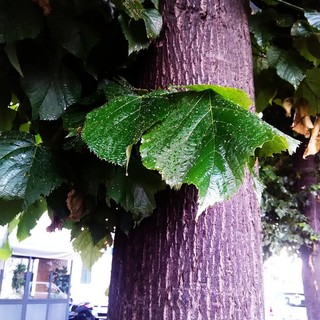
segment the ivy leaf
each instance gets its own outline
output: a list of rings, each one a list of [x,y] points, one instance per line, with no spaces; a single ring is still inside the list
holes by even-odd
[[[17,237],[19,241],[21,241],[27,238],[31,235],[30,231],[36,226],[37,222],[47,208],[46,201],[42,199],[38,201],[37,201],[31,205],[20,215],[19,220],[17,232]]]
[[[307,19],[309,24],[313,27],[319,30],[320,30],[320,12],[319,12],[315,10],[305,10],[304,14],[306,18]]]
[[[293,139],[284,136],[254,115],[217,94],[212,89],[201,92],[190,92],[181,94],[169,116],[160,124],[142,137],[142,143],[140,149],[143,162],[147,168],[159,171],[167,183],[172,187],[179,188],[183,183],[194,184],[199,190],[199,212],[217,202],[222,201],[230,197],[237,191],[243,180],[246,165],[257,148],[261,148],[261,154],[266,155],[279,152],[290,147],[288,138],[293,145],[294,149],[297,145]]]
[[[107,197],[112,198],[127,211],[130,211],[135,216],[135,220],[140,220],[150,215],[156,207],[155,199],[154,197],[157,192],[165,188],[165,184],[157,173],[148,170],[135,159],[131,158],[127,176],[124,169],[120,168],[118,169],[114,178],[107,182]]]
[[[296,89],[305,76],[305,72],[304,63],[300,62],[296,54],[292,51],[286,51],[276,47],[272,45],[267,53],[267,58],[270,66],[276,69],[278,75],[283,79],[287,81],[292,84]]]
[[[39,116],[41,120],[53,120],[58,119],[67,108],[79,100],[81,92],[81,84],[78,78],[67,65],[62,62],[58,63],[59,64],[38,65],[29,70],[24,72],[24,77],[22,81],[23,86],[31,102],[33,114],[33,118],[35,119]]]
[[[202,92],[200,85],[195,91],[166,94],[155,93],[142,96],[123,96],[115,99],[101,108],[89,113],[83,131],[83,137],[90,149],[96,153],[99,157],[124,166],[126,162],[126,151],[129,146],[138,142],[142,136],[140,151],[144,165],[149,169],[159,171],[167,183],[173,187],[179,187],[184,183],[193,184],[198,187],[200,199],[200,211],[216,202],[229,197],[235,192],[243,181],[245,166],[257,148],[261,148],[260,154],[269,155],[289,148],[291,152],[297,145],[296,141],[281,134],[255,116],[226,98],[228,90],[218,89],[226,95],[224,97],[215,92],[216,86],[209,87],[204,84]]]
[[[57,171],[55,159],[49,150],[35,143],[32,135],[27,133],[19,132],[0,132],[1,139],[0,144],[0,199],[9,200],[24,199],[23,207],[26,208],[40,198],[41,195],[46,196],[54,189],[58,187],[63,182]]]
[[[6,239],[0,248],[0,260],[5,260],[11,257],[12,253],[12,250],[9,243],[9,239],[7,237]]]
[[[0,37],[0,43],[8,42],[8,43],[25,39],[30,38],[35,38],[39,34],[43,27],[43,18],[40,12],[37,7],[32,1],[18,0],[12,1],[0,0],[0,24],[1,28]]]

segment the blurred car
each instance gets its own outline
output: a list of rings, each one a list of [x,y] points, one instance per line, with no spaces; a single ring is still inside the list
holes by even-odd
[[[32,284],[31,297],[35,299],[49,299],[47,298],[56,299],[67,299],[68,295],[65,293],[61,291],[61,290],[56,284],[48,282],[36,282]],[[49,294],[50,292],[50,296],[49,298]]]
[[[91,305],[93,312],[92,312],[97,320],[103,320],[107,319],[108,306],[107,303],[105,304],[95,304]]]
[[[265,306],[266,304],[266,320],[307,320],[307,314],[305,304],[305,299],[303,294],[299,293],[289,293],[284,293],[278,294],[271,300],[267,300]]]

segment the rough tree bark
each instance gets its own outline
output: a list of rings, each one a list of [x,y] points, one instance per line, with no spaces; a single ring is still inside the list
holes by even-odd
[[[315,156],[309,156],[304,160],[302,156],[307,144],[305,141],[300,147],[294,158],[294,167],[298,177],[300,177],[297,183],[297,191],[305,193],[304,202],[301,209],[315,232],[320,232],[320,204],[319,199],[316,194],[309,192],[310,187],[318,183],[317,174],[317,169],[318,165]],[[320,254],[320,248],[319,243],[315,243],[311,246],[303,245],[300,250],[302,262],[302,277],[306,304],[307,310],[308,320],[318,320],[320,316]]]
[[[158,195],[156,212],[132,231],[128,237],[117,231],[115,242],[112,275],[109,298],[109,316],[111,320],[133,319],[140,320],[197,320],[201,319],[220,320],[264,320],[263,309],[260,218],[256,194],[248,177],[241,190],[230,200],[210,208],[195,221],[197,205],[197,192],[193,186],[183,187],[178,191],[168,190]],[[253,88],[250,41],[245,4],[238,0],[166,0],[163,4],[164,29],[161,37],[148,55],[141,85],[145,87],[165,87],[172,84],[210,83],[243,88],[253,97]]]

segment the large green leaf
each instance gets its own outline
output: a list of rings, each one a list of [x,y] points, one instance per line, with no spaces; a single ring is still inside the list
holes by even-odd
[[[127,156],[126,151],[131,145],[137,143],[145,130],[147,130],[157,122],[165,117],[171,108],[168,95],[163,95],[147,94],[142,96],[132,94],[117,97],[102,107],[90,112],[87,117],[82,133],[82,137],[92,151],[101,158],[120,165],[125,165],[127,161]]]
[[[36,201],[42,195],[46,196],[54,189],[63,182],[57,171],[55,159],[49,150],[35,143],[32,135],[20,132],[0,132],[0,198],[5,200],[24,199],[24,209]]]
[[[276,69],[278,75],[283,79],[287,81],[292,84],[296,89],[300,83],[304,78],[306,69],[303,64],[298,58],[295,52],[283,50],[274,46],[273,46],[267,51],[267,56],[270,67],[272,67]]]
[[[41,12],[37,6],[32,1],[18,0],[10,1],[12,0],[0,0],[0,43],[8,42],[8,43],[29,38],[35,38],[39,34],[42,29],[43,25],[43,18]]]
[[[147,168],[158,170],[169,185],[173,187],[179,187],[182,183],[193,184],[199,189],[199,212],[218,201],[222,201],[234,194],[243,181],[246,164],[257,148],[261,148],[263,155],[269,155],[291,148],[288,142],[289,137],[285,137],[270,126],[263,122],[259,118],[210,90],[202,92],[190,92],[182,95],[176,102],[176,106],[169,116],[164,121],[142,137],[142,143],[140,148],[143,162]],[[291,141],[294,148],[298,144]]]
[[[61,115],[69,106],[78,101],[81,93],[81,84],[78,78],[68,66],[62,62],[58,63],[59,64],[36,65],[24,72],[24,77],[22,80],[23,85],[32,105],[33,117],[35,119],[39,116],[41,120],[54,120],[60,117]]]
[[[99,157],[121,165],[125,165],[127,158],[126,152],[130,146],[138,141],[144,132],[149,132],[142,136],[140,151],[144,165],[150,169],[159,171],[167,183],[173,187],[178,187],[185,183],[196,185],[199,190],[200,200],[200,210],[216,202],[229,197],[238,189],[244,177],[245,166],[257,148],[261,148],[260,154],[268,155],[288,149],[292,152],[297,145],[294,140],[281,134],[255,116],[236,104],[215,92],[215,86],[209,87],[205,84],[201,92],[201,86],[197,87],[198,91],[180,92],[169,94],[147,94],[143,96],[123,96],[96,110],[88,115],[83,133],[83,137],[90,149],[96,153]]]

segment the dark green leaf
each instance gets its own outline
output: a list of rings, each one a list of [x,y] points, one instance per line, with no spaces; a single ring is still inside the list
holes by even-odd
[[[305,65],[301,62],[293,51],[286,51],[279,48],[273,46],[268,50],[267,54],[267,58],[270,66],[276,69],[278,75],[283,79],[287,81],[292,84],[296,89],[305,76]]]
[[[127,211],[132,212],[136,220],[140,220],[150,215],[156,207],[155,198],[155,194],[159,191],[165,188],[165,184],[157,173],[148,170],[144,167],[135,159],[131,158],[127,176],[124,169],[119,168],[116,173],[115,177],[107,182],[107,196],[113,199]]]
[[[61,10],[58,14],[52,13],[49,17],[49,23],[50,29],[54,39],[61,44],[61,46],[74,55],[79,58],[85,61],[89,53],[94,46],[98,42],[100,37],[96,31],[89,25],[84,23],[83,20],[78,19],[74,14],[67,14],[67,12],[61,12]]]
[[[307,37],[311,35],[312,33],[312,31],[309,24],[305,21],[301,20],[299,20],[292,25],[291,31],[291,35],[295,37]]]
[[[0,198],[5,200],[24,199],[24,209],[36,201],[42,195],[46,196],[63,182],[57,171],[56,166],[56,162],[49,150],[39,145],[35,144],[33,136],[29,134],[20,132],[1,132],[0,136]]]
[[[162,28],[162,17],[158,11],[154,9],[145,9],[142,14],[142,19],[144,20],[148,39],[156,39],[160,33],[160,32]]]
[[[4,108],[0,108],[0,130],[2,130],[7,131],[12,129],[13,122],[16,117],[17,113],[16,111],[8,107]]]
[[[301,98],[303,98],[307,100],[311,108],[311,112],[314,116],[320,113],[320,71],[317,67],[316,69],[312,69],[308,70],[307,69],[306,78],[300,85],[296,92],[295,96]]]
[[[129,55],[133,53],[133,52],[137,52],[148,48],[150,44],[150,42],[147,37],[144,28],[143,24],[139,23],[140,22],[131,21],[130,18],[123,14],[120,14],[118,19],[122,29],[124,35],[128,43],[128,53]]]
[[[6,200],[0,199],[0,225],[5,225],[11,221],[22,211],[23,201],[24,200]]]
[[[9,0],[0,0],[0,24],[1,28],[0,35],[0,43],[8,42],[9,43],[16,41],[21,40],[28,38],[35,38],[39,34],[43,27],[43,18],[41,12],[37,6],[32,1],[18,0],[13,1]]]
[[[309,45],[308,47],[309,39],[307,38],[299,38],[294,40],[293,45],[299,52],[301,56],[305,58],[308,61],[312,62],[315,67],[319,67],[318,66],[320,63],[320,59],[317,59],[309,50]]]
[[[81,93],[81,84],[75,74],[65,64],[61,63],[48,66],[39,65],[30,70],[24,72],[24,77],[22,81],[25,90],[31,102],[33,113],[33,118],[35,119],[39,116],[41,120],[54,120],[60,117],[61,115],[69,106],[78,101]]]
[[[31,235],[30,231],[35,227],[38,221],[47,208],[46,202],[42,199],[38,201],[37,201],[28,207],[21,215],[19,219],[18,227],[17,232],[17,237],[19,241],[21,241],[25,239]]]

